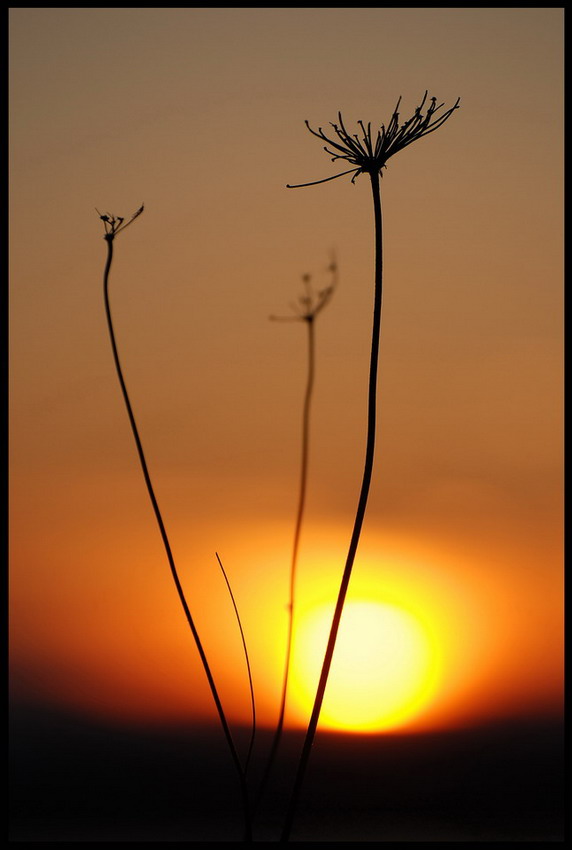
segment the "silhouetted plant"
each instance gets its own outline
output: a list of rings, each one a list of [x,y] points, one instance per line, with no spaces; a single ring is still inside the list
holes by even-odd
[[[439,128],[458,107],[460,99],[450,108],[438,115],[444,104],[437,105],[437,98],[431,98],[426,109],[427,91],[421,103],[404,123],[399,123],[399,99],[387,127],[383,125],[372,138],[371,123],[358,122],[361,134],[349,134],[338,112],[339,124],[332,123],[333,133],[326,135],[321,127],[315,132],[306,120],[307,129],[326,144],[324,149],[334,161],[343,160],[351,164],[352,168],[330,177],[302,184],[288,185],[288,188],[298,188],[326,182],[351,173],[352,184],[360,174],[369,174],[373,198],[375,255],[374,306],[369,376],[366,450],[362,482],[353,529],[312,712],[303,747],[281,838],[282,842],[288,842],[299,796],[320,714],[345,599],[365,515],[373,468],[376,428],[377,380],[382,302],[382,264],[383,260],[380,176],[389,158],[415,141]]]
[[[248,678],[251,704],[251,733],[246,757],[244,765],[244,773],[247,774],[253,750],[256,732],[256,708],[252,674],[248,650],[240,615],[228,577],[220,557],[217,552],[215,553],[229,592],[237,620],[241,637],[244,652]]]
[[[155,494],[120,362],[110,307],[109,292],[109,276],[113,258],[114,241],[116,236],[130,225],[144,210],[143,204],[127,221],[123,218],[108,214],[99,215],[104,224],[105,232],[104,238],[107,243],[107,258],[104,271],[104,296],[106,315],[115,365],[149,496],[160,532],[177,592],[196,645],[208,682],[226,740],[239,778],[245,824],[244,841],[252,842],[252,831],[249,799],[246,778],[246,767],[243,767],[234,742],[206,655],[182,588],[164,523]],[[230,592],[230,586],[223,571]],[[234,605],[234,598],[231,591],[231,597]]]
[[[330,301],[337,284],[337,264],[334,259],[328,267],[332,275],[332,282],[328,287],[314,292],[311,283],[311,275],[303,274],[304,294],[298,297],[297,301],[291,304],[293,316],[270,316],[271,320],[287,322],[304,322],[307,329],[307,377],[303,408],[302,423],[301,458],[299,497],[295,525],[290,570],[287,637],[284,672],[278,721],[268,760],[259,791],[259,798],[263,793],[275,759],[283,731],[291,662],[295,601],[295,588],[299,545],[306,498],[310,437],[310,415],[315,373],[315,320],[318,315]]]

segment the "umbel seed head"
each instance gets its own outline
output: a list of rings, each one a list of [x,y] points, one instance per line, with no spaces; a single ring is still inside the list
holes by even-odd
[[[431,97],[427,106],[427,90],[420,104],[415,110],[412,116],[403,123],[399,123],[400,96],[387,127],[383,123],[374,139],[370,122],[366,126],[363,121],[359,120],[360,134],[350,134],[345,127],[341,113],[338,113],[338,123],[331,123],[333,131],[328,137],[320,126],[317,131],[312,129],[308,121],[304,122],[311,133],[326,143],[324,150],[331,156],[332,161],[344,160],[352,165],[351,169],[324,179],[301,184],[287,184],[288,189],[314,185],[336,179],[347,174],[352,174],[351,182],[355,183],[356,178],[361,174],[372,174],[381,173],[389,158],[418,139],[438,129],[459,106],[460,97],[452,107],[438,115],[444,104],[437,105],[437,98]]]

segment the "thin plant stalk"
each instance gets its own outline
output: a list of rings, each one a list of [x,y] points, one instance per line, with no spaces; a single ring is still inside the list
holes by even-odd
[[[263,794],[273,767],[282,737],[285,715],[292,651],[295,604],[295,594],[298,553],[306,499],[310,427],[310,413],[315,367],[315,341],[314,316],[306,317],[307,337],[308,367],[306,388],[304,398],[302,424],[302,442],[299,498],[296,517],[290,569],[287,637],[279,715],[270,752],[259,791],[259,801]]]
[[[241,619],[235,599],[228,577],[218,553],[215,553],[229,592],[239,627],[245,657],[249,686],[251,705],[251,733],[246,758],[244,764],[244,773],[247,774],[253,750],[256,733],[256,709],[253,682],[251,667],[247,646]]]
[[[106,316],[116,370],[149,496],[160,532],[175,586],[202,663],[221,724],[239,778],[244,818],[244,841],[252,842],[252,830],[249,798],[245,774],[225,714],[205,652],[183,591],[165,526],[152,483],[121,366],[110,308],[109,289],[109,279],[113,256],[114,239],[118,232],[126,227],[144,210],[142,206],[126,225],[123,219],[100,215],[106,226],[107,258],[104,271],[104,296]]]
[[[318,724],[332,661],[343,609],[364,519],[372,477],[375,448],[377,401],[377,381],[382,311],[382,268],[383,262],[382,239],[382,215],[379,174],[370,174],[374,207],[375,229],[375,276],[373,322],[369,373],[368,394],[366,451],[363,476],[354,525],[330,631],[314,704],[302,750],[282,835],[280,841],[286,843],[289,839],[300,793]]]
[[[401,97],[387,126],[382,125],[376,137],[372,136],[371,125],[359,120],[362,137],[347,132],[340,112],[338,124],[332,124],[334,133],[327,136],[321,128],[315,131],[305,122],[311,133],[326,143],[325,151],[331,156],[332,161],[343,160],[352,164],[353,168],[325,179],[288,187],[295,188],[323,183],[351,173],[352,184],[360,174],[368,174],[371,182],[374,212],[374,237],[375,255],[373,323],[368,386],[367,430],[364,470],[354,524],[312,712],[302,750],[280,841],[289,841],[300,792],[317,728],[333,657],[337,636],[366,510],[374,463],[376,429],[377,383],[382,311],[383,261],[382,214],[380,184],[380,175],[389,158],[418,139],[438,129],[458,107],[459,98],[453,107],[437,115],[443,104],[437,105],[436,98],[431,98],[426,109],[427,91],[422,101],[408,120],[400,125],[398,109]]]
[[[299,547],[305,509],[309,460],[310,438],[310,417],[315,375],[315,321],[317,316],[330,300],[337,284],[337,264],[333,258],[328,270],[332,273],[332,283],[324,289],[314,292],[310,283],[310,274],[305,274],[302,278],[306,291],[293,306],[294,316],[270,316],[275,321],[303,321],[307,329],[307,373],[302,416],[301,458],[299,496],[295,524],[290,568],[287,637],[282,688],[278,720],[265,770],[259,789],[257,803],[261,799],[269,779],[276,758],[283,732],[290,672],[294,629],[296,584]]]
[[[291,563],[289,591],[287,644],[286,651],[283,683],[279,717],[271,758],[272,761],[281,738],[284,723],[288,684],[291,665],[291,659],[295,610],[295,593],[299,546],[306,500],[309,453],[310,439],[310,415],[315,373],[315,315],[306,316],[308,367],[306,388],[304,398],[302,422],[302,439],[299,498],[294,532]]]

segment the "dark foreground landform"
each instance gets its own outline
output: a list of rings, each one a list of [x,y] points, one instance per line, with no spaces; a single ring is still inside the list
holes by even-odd
[[[316,738],[291,841],[387,842],[414,841],[563,841],[564,778],[562,723],[538,719],[500,723],[476,729],[419,735],[363,736],[321,733]],[[10,841],[71,842],[151,841],[242,842],[240,797],[235,771],[219,728],[140,728],[99,723],[44,707],[13,706],[10,725]],[[287,734],[275,776],[258,810],[254,841],[277,842],[303,736],[297,732]],[[259,734],[252,766],[253,779],[259,777],[271,736],[267,732]],[[238,729],[237,741],[244,750],[249,733]]]

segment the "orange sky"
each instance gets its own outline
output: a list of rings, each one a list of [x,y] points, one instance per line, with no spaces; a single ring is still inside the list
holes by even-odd
[[[460,95],[461,107],[443,128],[392,158],[382,180],[385,227],[385,289],[381,352],[378,444],[372,492],[349,595],[413,607],[437,629],[442,653],[442,681],[418,723],[447,725],[518,712],[559,710],[562,685],[562,295],[563,9],[11,9],[11,289],[11,512],[11,639],[13,694],[126,718],[212,717],[211,701],[179,606],[141,475],[112,361],[103,306],[104,235],[94,208],[128,216],[144,201],[146,212],[117,242],[110,293],[121,355],[145,450],[188,598],[232,718],[247,719],[249,706],[236,623],[214,553],[221,553],[244,619],[262,722],[272,722],[277,709],[285,633],[289,559],[296,505],[305,348],[302,325],[268,322],[298,294],[304,272],[324,286],[332,250],[339,264],[339,289],[317,323],[317,380],[313,406],[310,482],[300,557],[300,610],[334,600],[345,558],[362,470],[373,267],[371,200],[366,178],[289,191],[284,186],[337,173],[303,123],[328,126],[340,109],[346,121],[387,122],[400,94],[404,113],[413,111],[426,89],[450,106]],[[304,707],[291,706],[291,722],[303,722]]]

